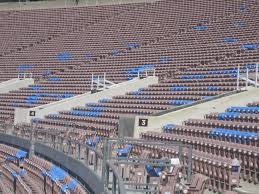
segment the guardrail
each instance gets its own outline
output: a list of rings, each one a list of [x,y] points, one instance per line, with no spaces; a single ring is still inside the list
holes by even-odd
[[[147,182],[136,183],[125,179],[121,173],[121,166],[135,167],[144,169],[147,164],[154,166],[162,166],[168,169],[174,166],[169,158],[163,158],[151,159],[148,157],[130,155],[130,157],[119,157],[114,154],[114,148],[120,148],[120,146],[130,144],[136,146],[154,146],[162,148],[169,148],[177,151],[178,155],[176,156],[182,165],[184,163],[183,152],[183,147],[187,151],[188,149],[188,159],[186,164],[182,166],[188,184],[191,180],[192,164],[192,147],[189,145],[185,145],[179,142],[166,141],[164,142],[157,142],[128,138],[105,138],[98,144],[96,148],[87,145],[84,140],[78,139],[79,135],[76,130],[67,129],[61,130],[38,129],[36,124],[34,127],[28,126],[11,125],[5,124],[0,125],[0,142],[2,142],[23,148],[29,151],[29,156],[36,154],[42,156],[54,163],[58,163],[63,169],[68,169],[68,173],[77,178],[85,187],[90,189],[94,193],[102,194],[103,193],[121,194],[132,193],[157,193],[160,185]],[[182,185],[182,188],[178,187],[174,192],[179,193],[184,186],[179,178],[177,181],[177,186]]]
[[[103,165],[105,165],[105,168],[112,172],[112,177],[111,192],[114,194],[118,193],[121,194],[126,194],[125,188],[122,179],[116,171],[116,167],[109,161],[103,161],[103,155],[100,151],[80,142],[76,140],[70,139],[65,136],[62,136],[62,131],[57,131],[34,129],[32,130],[28,128],[14,125],[0,124],[0,133],[2,133],[0,140],[1,142],[28,150],[29,150],[29,155],[33,154],[37,154],[45,158],[55,162],[69,170],[75,178],[80,177],[80,179],[84,181],[82,184],[89,189],[94,193],[108,193],[110,189],[110,185],[106,185],[105,188],[102,180],[102,173]],[[64,162],[59,162],[57,158],[64,158],[62,154],[66,156]],[[95,178],[91,175],[85,173],[91,171],[92,171],[97,178]],[[103,192],[100,192],[100,183],[103,183]],[[78,164],[83,166],[87,169],[82,170]],[[71,167],[77,165],[76,168],[70,169]],[[65,161],[69,161],[69,164],[65,164]],[[10,141],[11,138],[14,141]],[[89,158],[90,155],[93,158]],[[93,190],[99,188],[95,191]]]

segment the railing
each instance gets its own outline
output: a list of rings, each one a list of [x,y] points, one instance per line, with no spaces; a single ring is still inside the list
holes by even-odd
[[[4,124],[0,124],[0,133],[4,133],[10,135],[25,139],[30,140],[32,144],[41,143],[50,147],[56,150],[64,153],[68,156],[83,163],[87,166],[101,179],[102,173],[103,165],[110,171],[110,169],[113,174],[112,179],[112,193],[115,194],[117,193],[122,194],[126,194],[124,185],[122,179],[116,171],[116,167],[109,161],[106,161],[103,163],[103,155],[100,151],[78,141],[66,138],[61,135],[62,131],[61,131],[41,130],[36,129],[32,130],[26,127],[22,128],[20,126],[16,126]],[[95,161],[91,164],[88,163],[92,160],[88,156],[91,156],[90,151],[92,153]],[[34,154],[34,149],[30,149],[29,155]],[[103,189],[107,192],[109,191],[108,184],[107,187]]]
[[[137,77],[140,78],[145,78],[149,76],[156,76],[156,72],[155,68],[151,67],[153,68],[145,68],[144,70],[138,71]]]
[[[242,80],[246,82],[246,87],[245,87],[247,90],[248,85],[251,85],[255,87],[258,87],[258,68],[259,64],[255,64],[255,68],[250,69],[246,67],[245,69],[241,70],[242,69],[238,66],[237,83],[237,90],[241,89],[239,87],[239,80]]]
[[[68,156],[82,163],[94,172],[94,174],[100,178],[104,184],[104,191],[107,193],[111,192],[113,194],[119,193],[120,194],[126,194],[127,192],[144,193],[148,192],[153,193],[157,193],[159,186],[148,183],[133,183],[124,179],[118,171],[121,165],[132,166],[138,166],[144,169],[146,164],[154,166],[163,164],[164,167],[169,168],[173,166],[168,159],[151,159],[132,156],[129,158],[123,158],[117,157],[112,154],[114,150],[112,150],[114,147],[125,144],[132,144],[135,146],[141,145],[158,146],[175,149],[179,154],[179,160],[183,162],[183,147],[187,147],[180,142],[155,142],[130,138],[123,139],[117,138],[107,138],[100,142],[96,149],[87,145],[83,142],[76,138],[79,137],[73,129],[68,132],[71,134],[66,134],[69,130],[52,130],[38,129],[36,125],[34,128],[21,126],[2,124],[0,127],[0,133],[4,133],[13,136],[29,140],[31,144],[29,151],[30,156],[34,154],[34,146],[38,143],[43,144]],[[184,166],[184,172],[188,183],[191,180],[192,148],[187,146],[189,151],[188,160],[188,164]],[[177,183],[181,185],[180,178]]]
[[[31,73],[19,72],[21,73],[18,73],[17,77],[18,75],[18,79],[22,79],[31,78],[33,77],[33,74]]]
[[[93,90],[99,91],[103,90],[108,89],[114,85],[116,84],[106,79],[106,73],[102,74],[104,75],[96,75],[92,74],[91,81],[91,91],[95,91]]]

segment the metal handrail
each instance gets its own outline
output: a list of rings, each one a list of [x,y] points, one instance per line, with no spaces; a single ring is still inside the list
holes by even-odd
[[[107,161],[106,164],[110,169],[112,169],[113,174],[115,175],[117,180],[118,180],[118,190],[119,194],[126,194],[126,191],[125,186],[122,179],[118,173],[115,166],[110,162]]]
[[[119,194],[126,194],[125,187],[122,179],[119,175],[116,168],[112,162],[113,161],[105,161],[106,165],[112,170],[112,172],[116,178],[117,182],[118,181],[117,185],[119,185],[114,188],[119,190]],[[7,133],[12,136],[17,137],[24,139],[28,139],[27,140],[31,138],[30,136],[25,136],[25,132],[24,134],[16,134],[8,133],[8,128],[12,127],[13,128],[18,126],[16,125],[0,124],[0,128],[4,129],[4,132],[0,131],[0,133],[4,133],[7,134]],[[85,144],[83,144],[74,140],[69,140],[72,143],[79,145],[83,148],[87,149],[90,151],[94,152],[98,158],[99,159],[103,160],[103,154],[98,150]],[[39,143],[47,146],[53,149],[60,151],[61,150],[56,147],[52,146],[53,142],[51,141],[45,141],[44,139],[40,141],[39,139],[32,141],[35,143]],[[35,134],[35,132],[43,132],[49,135],[53,135],[57,134],[50,130],[43,130],[35,129],[33,133]],[[101,174],[99,174],[95,171],[97,170],[95,168],[93,171],[97,176],[101,177]],[[60,137],[61,139],[66,140],[67,140],[65,137]],[[70,156],[69,153],[63,152],[64,153],[69,156]],[[27,128],[23,130],[26,131],[30,131]],[[55,142],[56,145],[62,143]],[[76,157],[72,157],[77,160],[79,159]],[[85,162],[84,165],[88,166],[87,162],[86,164]]]

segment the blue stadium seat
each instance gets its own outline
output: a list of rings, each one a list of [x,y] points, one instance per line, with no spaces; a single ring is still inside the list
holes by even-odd
[[[100,137],[98,136],[96,136],[92,139],[88,139],[86,140],[86,144],[91,147],[96,147],[96,146],[100,141]]]
[[[176,126],[175,125],[170,123],[171,124],[167,124],[162,127],[163,132],[172,132],[172,131]]]
[[[62,52],[58,54],[57,55],[57,59],[60,61],[67,61],[71,59],[72,59],[72,54],[70,52],[66,51]]]
[[[27,152],[22,150],[18,150],[15,155],[16,158],[21,159],[25,158],[27,156]]]
[[[232,106],[234,107],[230,107],[226,109],[226,112],[230,112],[245,113],[251,113],[249,114],[253,113],[251,114],[255,113],[259,113],[259,107],[246,107]]]
[[[42,89],[42,87],[40,86],[34,85],[30,87],[32,88],[30,89],[37,91]]]
[[[134,146],[130,144],[126,144],[124,148],[120,148],[116,150],[118,158],[119,157],[127,157],[133,147]]]
[[[241,44],[241,49],[254,50],[258,48],[258,44],[252,43],[247,43],[242,45]]]
[[[171,61],[171,58],[166,56],[161,56],[159,60],[161,64],[165,64]]]
[[[106,103],[110,101],[111,100],[107,98],[103,98],[98,101],[100,103]]]
[[[112,56],[115,56],[119,54],[120,53],[119,50],[115,49],[112,49]]]
[[[70,179],[69,183],[68,184],[68,189],[72,191],[74,191],[76,187],[78,184],[74,179]]]
[[[170,103],[172,105],[179,105],[190,104],[194,102],[193,100],[171,100]]]
[[[201,74],[196,74],[198,75],[183,75],[182,74],[181,79],[188,79],[186,80],[191,79],[201,79],[205,78],[205,75]]]
[[[211,91],[216,91],[220,89],[220,87],[214,86],[208,86],[208,90]]]
[[[259,133],[251,132],[247,132],[235,130],[226,129],[222,128],[215,128],[211,130],[210,134],[214,136],[230,136],[234,138],[241,139],[239,138],[243,138],[247,139],[253,137],[258,137]]]
[[[173,86],[172,88],[171,86],[171,91],[186,91],[190,88],[189,87],[185,86]]]
[[[48,172],[49,175],[52,180],[57,181],[64,180],[67,175],[67,173],[62,169],[54,165],[52,167]]]
[[[31,70],[33,67],[33,65],[21,64],[23,65],[20,65],[16,68],[21,71],[24,70]]]
[[[218,116],[219,121],[220,120],[233,119],[237,118],[240,114],[241,113],[233,112],[222,112],[224,113],[219,113]]]
[[[68,189],[68,185],[67,184],[63,184],[60,189],[61,193],[66,193],[67,189]]]
[[[140,46],[140,44],[136,42],[132,42],[134,43],[128,43],[127,42],[126,47],[132,49],[141,47]]]
[[[236,28],[241,28],[246,26],[246,22],[242,20],[237,20],[239,21],[234,21],[234,23],[233,23]]]
[[[228,38],[224,38],[224,42],[229,43],[238,42],[239,40],[239,39],[231,37],[226,37]]]
[[[92,54],[90,53],[86,53],[85,56],[86,61],[87,60],[91,60],[92,58]]]
[[[48,80],[51,81],[61,81],[61,78],[57,77],[49,77]]]
[[[208,26],[204,25],[196,25],[198,26],[194,26],[193,29],[199,31],[204,31],[208,29]]]
[[[152,177],[159,177],[159,176],[162,171],[162,167],[160,166],[158,166],[154,167],[149,164],[148,164],[144,166],[146,167],[145,168],[148,174]]]

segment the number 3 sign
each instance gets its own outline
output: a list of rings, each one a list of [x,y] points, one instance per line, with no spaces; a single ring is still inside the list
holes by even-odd
[[[148,126],[148,119],[139,119],[139,126],[144,126],[144,127]]]

